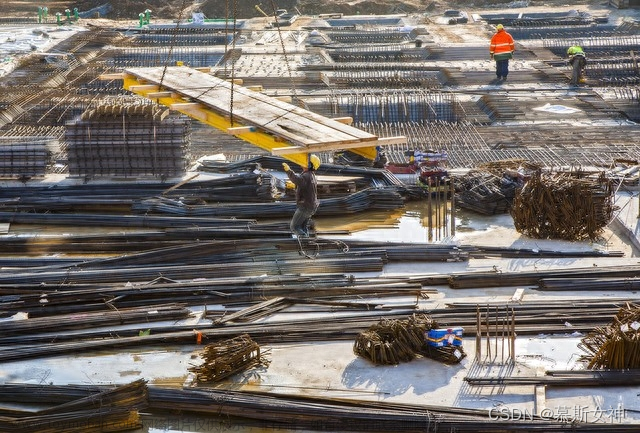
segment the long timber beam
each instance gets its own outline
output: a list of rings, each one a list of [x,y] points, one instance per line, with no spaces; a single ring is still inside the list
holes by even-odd
[[[349,150],[373,160],[376,155],[376,147],[396,143],[406,143],[406,137],[380,138],[350,125],[347,118],[331,119],[296,106],[262,94],[198,70],[179,66],[173,67],[130,68],[118,76],[111,74],[100,77],[104,79],[123,79],[125,89],[182,113],[268,151],[304,166],[307,162],[307,153],[337,150]]]

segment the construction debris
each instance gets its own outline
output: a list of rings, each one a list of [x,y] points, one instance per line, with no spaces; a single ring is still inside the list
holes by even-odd
[[[589,239],[596,240],[612,218],[614,209],[612,202],[613,190],[612,182],[603,175],[593,178],[582,179],[577,177],[578,173],[559,173],[557,174],[539,174],[533,175],[515,197],[511,212],[516,230],[530,237],[541,239],[562,239],[572,241]]]
[[[640,368],[640,305],[627,303],[616,315],[610,324],[604,327],[598,327],[584,337],[577,347],[588,353],[579,359],[586,363],[589,369],[618,369],[627,370]]]
[[[248,334],[243,334],[237,337],[210,344],[204,347],[202,355],[204,362],[197,366],[190,367],[188,371],[195,373],[197,382],[218,382],[230,376],[256,365],[265,364],[266,360],[261,356],[260,347]]]

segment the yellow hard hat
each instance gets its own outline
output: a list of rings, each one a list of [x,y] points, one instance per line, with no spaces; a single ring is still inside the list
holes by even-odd
[[[497,30],[501,30],[505,28],[504,27],[502,24],[498,24],[496,27]]]
[[[319,167],[321,162],[318,156],[314,154],[313,154],[309,156],[309,168],[313,168],[313,170],[317,170]]]

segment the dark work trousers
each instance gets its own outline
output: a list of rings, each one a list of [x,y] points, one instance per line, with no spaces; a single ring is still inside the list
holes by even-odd
[[[308,236],[308,225],[311,219],[315,212],[313,210],[297,207],[295,212],[290,223],[290,229],[294,234],[304,236]]]
[[[507,77],[508,73],[509,59],[506,59],[502,60],[496,60],[496,74],[498,78],[505,77]]]

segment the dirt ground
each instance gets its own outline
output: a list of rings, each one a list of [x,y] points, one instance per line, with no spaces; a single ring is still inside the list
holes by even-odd
[[[117,19],[134,19],[146,9],[151,9],[154,17],[162,19],[173,19],[190,16],[192,11],[201,11],[209,18],[221,18],[235,15],[239,18],[249,18],[263,16],[258,8],[268,15],[273,15],[276,9],[285,9],[307,15],[314,15],[326,13],[341,13],[346,15],[393,14],[430,12],[435,13],[454,8],[458,9],[498,7],[508,8],[512,0],[480,0],[472,1],[460,0],[453,3],[446,0],[261,0],[182,0],[168,2],[164,0],[89,0],[63,1],[45,1],[41,4],[48,7],[51,14],[64,13],[65,9],[72,9],[77,7],[80,12],[87,11],[106,3],[112,4],[112,11],[104,18]],[[5,16],[37,16],[37,6],[31,0],[8,0],[2,7]],[[528,2],[530,6],[571,6],[603,4],[603,0],[582,0],[576,1],[554,0],[521,0],[517,3]]]

